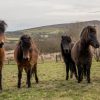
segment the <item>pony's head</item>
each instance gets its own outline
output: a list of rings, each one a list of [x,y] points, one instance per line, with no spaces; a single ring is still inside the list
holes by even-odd
[[[3,44],[4,46],[5,37],[4,33],[7,25],[3,20],[0,20],[0,48],[2,48]]]
[[[23,55],[23,59],[25,60],[29,60],[30,58],[30,52],[32,48],[31,49],[32,45],[32,41],[31,37],[27,35],[23,35],[22,37],[21,35],[20,42],[20,47],[22,51]]]
[[[5,21],[1,20],[0,21],[0,33],[4,33],[6,29],[7,24],[6,23]]]
[[[81,40],[85,42],[89,45],[93,46],[94,48],[98,48],[100,44],[99,43],[97,39],[97,34],[96,30],[94,26],[89,26],[85,27],[82,31],[80,36]]]
[[[67,36],[62,36],[62,40],[61,43],[62,41],[62,46],[65,53],[68,53],[70,50],[70,46],[71,40],[70,36],[65,35]]]

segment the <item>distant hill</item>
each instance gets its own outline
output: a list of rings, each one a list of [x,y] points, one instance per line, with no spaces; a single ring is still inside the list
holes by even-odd
[[[21,30],[19,31],[7,32],[7,34],[10,38],[11,35],[11,37],[15,36],[13,37],[18,37],[22,35],[23,34],[29,34],[33,36],[40,33],[41,34],[58,34],[60,32],[65,32],[72,35],[72,36],[76,35],[75,36],[79,34],[84,26],[91,25],[92,25],[96,26],[98,31],[100,30],[99,28],[100,26],[100,21],[96,20],[91,21],[80,22],[72,23],[68,23],[60,24],[52,25],[44,26],[33,28]],[[76,32],[71,32],[74,31]],[[79,33],[74,33],[77,32]]]
[[[5,46],[7,50],[11,50],[14,49],[16,44],[19,39],[19,37],[23,35],[23,34],[27,34],[31,35],[32,39],[33,38],[37,45],[40,51],[41,52],[43,53],[58,52],[60,51],[60,48],[61,36],[65,34],[70,35],[73,41],[75,41],[79,39],[79,35],[84,27],[88,25],[91,25],[96,26],[97,31],[99,40],[100,42],[100,21],[95,20],[93,21],[78,22],[74,23],[67,23],[61,24],[51,25],[39,27],[27,29],[21,30],[20,31],[8,32],[6,33],[7,41],[5,45]]]

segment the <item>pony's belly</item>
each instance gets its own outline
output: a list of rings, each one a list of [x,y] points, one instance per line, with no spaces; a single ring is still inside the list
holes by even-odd
[[[88,56],[90,57],[84,57],[79,59],[80,63],[83,64],[87,64],[92,62],[92,57]]]

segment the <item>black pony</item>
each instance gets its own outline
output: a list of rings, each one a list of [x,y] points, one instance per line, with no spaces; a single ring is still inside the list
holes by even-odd
[[[70,71],[70,77],[72,78],[74,72],[76,78],[77,80],[77,73],[75,64],[71,57],[71,48],[72,48],[74,44],[72,42],[70,37],[66,35],[67,36],[62,36],[61,45],[61,50],[62,56],[66,66],[66,80],[68,80],[69,76],[69,69]]]

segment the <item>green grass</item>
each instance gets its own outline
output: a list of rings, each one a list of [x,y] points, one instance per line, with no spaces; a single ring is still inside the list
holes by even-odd
[[[5,65],[3,69],[3,90],[1,94],[0,92],[0,100],[100,100],[100,62],[96,63],[98,62],[93,61],[91,73],[91,78],[92,82],[91,84],[87,84],[86,80],[84,79],[82,83],[78,84],[75,78],[71,79],[68,81],[65,80],[65,67],[63,63],[59,62],[60,63],[50,62],[46,62],[43,64],[38,64],[38,76],[40,81],[39,84],[36,84],[34,78],[32,78],[31,83],[32,81],[32,86],[29,90],[26,86],[26,75],[24,71],[23,74],[22,83],[22,87],[21,89],[17,89],[17,66],[15,65]]]

